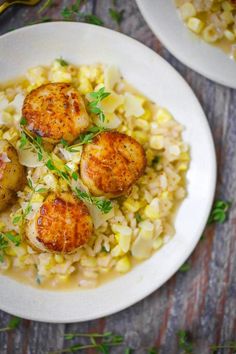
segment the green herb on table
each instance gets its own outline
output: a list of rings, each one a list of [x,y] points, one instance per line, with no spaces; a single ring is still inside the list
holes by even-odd
[[[208,224],[219,223],[223,223],[227,220],[228,216],[229,209],[231,205],[231,203],[227,201],[219,200],[218,200],[214,202],[213,207],[208,220]]]
[[[50,8],[53,2],[52,0],[46,0],[43,5],[42,5],[38,11],[38,14],[40,14],[49,8]]]
[[[216,354],[217,352],[218,354],[218,350],[223,349],[227,350],[227,349],[236,351],[236,342],[228,342],[228,343],[220,345],[212,345],[210,346],[211,352]]]
[[[65,181],[77,197],[81,200],[86,201],[94,205],[105,214],[109,212],[112,208],[112,204],[110,200],[102,199],[93,196],[86,192],[81,190],[77,187],[72,187],[72,181],[77,179],[77,175],[73,174],[73,176],[66,165],[64,164],[59,168],[57,165],[55,160],[56,156],[54,156],[50,153],[44,150],[43,144],[42,142],[42,138],[38,136],[32,137],[30,133],[26,130],[23,130],[21,137],[21,141],[20,148],[23,149],[28,145],[37,152],[39,162],[43,159],[45,160],[45,165],[47,168]]]
[[[69,353],[78,351],[82,351],[88,349],[96,349],[97,352],[100,353],[108,354],[110,348],[122,345],[123,343],[123,337],[119,335],[114,334],[111,332],[107,332],[103,333],[69,333],[64,336],[65,340],[73,340],[77,338],[86,338],[89,342],[85,344],[78,343],[68,347],[61,350],[51,352],[48,354],[65,353]]]
[[[109,8],[109,14],[113,21],[117,23],[119,25],[120,25],[123,19],[123,16],[125,11],[123,10],[119,11],[113,8]]]
[[[191,353],[193,353],[193,344],[190,335],[187,331],[181,330],[177,333],[178,341],[178,345],[180,349],[184,350],[184,354]]]
[[[188,272],[191,268],[190,264],[186,262],[187,263],[185,263],[179,268],[179,272],[184,273]]]
[[[80,20],[89,23],[97,25],[103,25],[104,23],[98,16],[88,13],[84,13],[80,11],[81,6],[83,1],[77,0],[76,3],[70,6],[62,8],[61,15],[64,19],[65,20],[72,20],[76,17],[75,16]]]
[[[99,106],[100,102],[110,95],[110,93],[109,92],[105,92],[105,87],[103,87],[97,91],[89,93],[90,98],[92,99],[89,103],[88,105],[90,112],[94,114],[99,116],[100,121],[103,122],[105,121],[105,116],[103,112]]]
[[[5,328],[2,328],[1,327],[0,332],[4,332],[16,329],[20,324],[21,323],[21,319],[17,317],[12,317],[9,322]]]

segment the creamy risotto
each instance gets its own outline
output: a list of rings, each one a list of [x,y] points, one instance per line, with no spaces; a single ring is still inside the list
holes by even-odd
[[[0,86],[0,138],[3,145],[0,149],[0,184],[1,199],[0,228],[0,273],[41,288],[57,289],[96,287],[103,281],[127,272],[139,262],[145,260],[167,243],[175,234],[173,221],[176,208],[186,195],[185,175],[189,164],[189,148],[182,138],[182,127],[166,108],[156,105],[127,84],[116,67],[97,64],[77,66],[69,64],[62,59],[56,59],[50,67],[39,66],[29,69],[25,76],[18,80]],[[121,154],[110,163],[110,169],[104,165],[104,159],[109,158],[109,151],[117,150]],[[69,125],[79,113],[80,122],[69,129]],[[70,104],[70,119],[65,119]],[[44,97],[49,99],[46,107]],[[48,83],[61,83],[55,86]]]
[[[190,30],[198,35],[208,43],[216,45],[229,54],[232,59],[236,60],[236,1],[234,0],[175,0],[176,5],[179,10],[181,16]]]

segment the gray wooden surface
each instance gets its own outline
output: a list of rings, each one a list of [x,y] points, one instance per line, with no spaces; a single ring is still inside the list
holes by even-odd
[[[235,205],[236,183],[236,90],[225,88],[206,79],[183,65],[171,55],[151,32],[141,15],[134,0],[119,0],[117,5],[119,9],[125,9],[124,18],[120,30],[108,15],[108,8],[112,6],[112,0],[87,1],[86,11],[93,11],[104,20],[106,26],[120,31],[142,42],[153,49],[173,65],[188,82],[200,101],[207,115],[215,141],[218,161],[218,173],[217,196],[233,201],[229,220],[226,224],[208,227],[205,233],[206,239],[200,242],[190,258],[191,269],[186,274],[178,273],[174,276],[160,289],[147,298],[135,305],[119,313],[99,320],[78,324],[61,325],[23,321],[20,327],[14,332],[0,334],[0,354],[46,354],[49,350],[61,348],[67,344],[63,340],[63,333],[75,331],[101,331],[105,330],[114,331],[125,336],[126,344],[134,349],[137,354],[147,353],[147,347],[154,346],[160,348],[160,354],[170,354],[183,353],[178,347],[176,332],[181,329],[190,330],[195,344],[194,354],[206,354],[210,353],[209,345],[214,343],[218,344],[236,340],[236,209]],[[0,34],[4,33],[16,27],[20,27],[42,17],[36,14],[40,5],[34,8],[20,6],[10,9],[0,17]],[[73,1],[53,1],[53,6],[44,13],[53,19],[61,19],[60,12],[63,5],[73,3]],[[2,328],[8,321],[9,317],[6,313],[0,312],[0,323]],[[218,353],[230,354],[233,350],[218,350]],[[124,349],[116,348],[113,353],[124,353]]]

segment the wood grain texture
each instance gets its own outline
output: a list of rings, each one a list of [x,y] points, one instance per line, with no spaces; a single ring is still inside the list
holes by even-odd
[[[77,331],[100,331],[107,330],[116,332],[124,335],[127,345],[135,349],[135,353],[140,354],[147,353],[147,348],[153,346],[160,348],[160,354],[178,354],[182,352],[178,347],[176,332],[181,329],[190,330],[195,344],[194,354],[210,354],[209,345],[236,340],[236,209],[235,205],[236,187],[236,90],[229,89],[212,82],[191,70],[182,64],[170,54],[152,33],[145,22],[136,5],[135,0],[117,0],[117,8],[125,10],[124,17],[120,29],[108,15],[108,9],[113,6],[112,0],[89,0],[84,10],[93,11],[104,20],[106,26],[122,32],[146,44],[172,64],[186,80],[192,88],[206,112],[215,141],[218,161],[218,171],[217,196],[233,201],[228,222],[224,224],[208,227],[205,233],[205,240],[200,241],[189,260],[191,268],[186,274],[178,273],[156,292],[137,304],[119,313],[100,320],[78,324],[60,325],[47,324],[25,321],[21,325],[15,332],[0,334],[0,354],[44,354],[53,349],[60,349],[67,344],[63,340],[63,333]],[[20,6],[8,10],[0,19],[0,33],[4,33],[15,27],[20,27],[40,18],[37,13],[40,5],[34,8],[28,8]],[[61,19],[60,10],[64,5],[73,3],[73,0],[54,1],[52,7],[44,14],[54,19]],[[5,325],[10,318],[7,314],[0,312],[0,320],[1,326]],[[219,350],[217,354],[232,354],[231,350]],[[124,348],[117,348],[113,352],[119,354],[124,352]]]

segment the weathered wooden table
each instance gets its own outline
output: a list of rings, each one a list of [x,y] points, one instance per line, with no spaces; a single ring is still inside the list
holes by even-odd
[[[49,350],[61,349],[66,346],[63,337],[64,332],[80,331],[81,332],[109,330],[124,335],[126,344],[135,349],[136,354],[147,353],[147,347],[155,346],[159,348],[161,354],[174,354],[183,352],[178,346],[178,342],[176,334],[180,329],[188,330],[192,333],[195,354],[206,354],[210,353],[209,345],[214,344],[223,344],[236,339],[236,208],[235,204],[236,184],[236,90],[225,88],[208,80],[184,66],[170,54],[152,33],[142,17],[136,5],[135,0],[121,0],[117,1],[118,10],[125,9],[124,16],[120,29],[109,15],[107,10],[114,5],[111,0],[88,0],[82,10],[88,12],[93,12],[103,19],[106,26],[122,32],[137,39],[153,49],[173,65],[188,82],[200,101],[207,115],[215,141],[218,161],[218,180],[216,196],[233,202],[228,222],[207,228],[205,240],[199,242],[189,261],[191,269],[184,274],[179,272],[157,291],[147,298],[135,305],[117,314],[99,320],[78,324],[60,325],[33,322],[24,320],[16,331],[5,333],[0,333],[0,354],[46,354]],[[54,1],[52,6],[39,15],[38,10],[42,6],[42,2],[34,8],[20,6],[10,9],[0,16],[0,33],[2,34],[14,28],[20,27],[35,21],[44,20],[45,15],[55,20],[62,19],[60,12],[64,6],[76,1]],[[0,312],[0,323],[2,328],[9,320],[10,316],[5,313]],[[216,352],[228,354],[236,351],[228,349],[221,349]],[[117,353],[124,353],[124,347],[118,347],[112,352]]]

